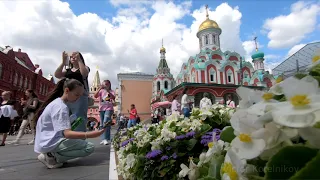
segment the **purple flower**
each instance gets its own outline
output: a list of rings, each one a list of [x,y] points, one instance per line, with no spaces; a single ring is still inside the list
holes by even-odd
[[[127,145],[129,145],[127,144],[135,140],[133,139],[135,138],[130,138],[130,139],[125,141],[121,143],[121,147],[123,147]]]
[[[210,135],[204,135],[200,138],[203,139],[212,139],[212,134]]]
[[[131,141],[127,140],[121,143],[121,147],[123,147],[127,145],[127,144]]]
[[[182,140],[186,138],[186,136],[184,135],[178,135],[180,136],[176,136],[175,139],[178,140]]]
[[[171,157],[174,159],[178,158],[177,157],[177,154],[175,153],[173,153]]]
[[[150,159],[153,158],[157,157],[158,155],[162,154],[162,151],[160,150],[154,150],[152,151],[148,153],[147,152],[146,158]]]
[[[217,134],[219,134],[223,131],[221,130],[216,128],[212,131],[215,132]]]
[[[202,139],[200,143],[204,145],[205,146],[207,146],[209,142],[213,141],[209,139]]]
[[[161,157],[161,161],[164,161],[169,159],[170,158],[166,155],[165,155]]]
[[[186,137],[191,138],[192,137],[193,138],[194,137],[196,133],[193,131],[189,132],[186,134]]]

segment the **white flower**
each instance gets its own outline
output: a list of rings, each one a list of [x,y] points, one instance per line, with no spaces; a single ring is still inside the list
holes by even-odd
[[[299,129],[299,133],[302,138],[308,141],[310,145],[318,149],[320,149],[320,130],[319,128],[315,128],[310,127],[306,128],[303,128]]]
[[[248,159],[252,159],[258,156],[264,151],[266,144],[264,139],[263,139],[265,135],[265,131],[263,127],[263,124],[258,123],[257,121],[258,117],[254,115],[249,114],[247,111],[243,110],[239,110],[235,112],[230,121],[233,128],[236,136],[231,143],[231,146],[233,150],[237,153],[240,158]]]
[[[206,157],[206,153],[204,152],[202,153],[201,153],[199,157],[199,161],[197,166],[200,167],[205,163],[208,162]]]
[[[298,130],[290,128],[284,127],[282,127],[272,122],[265,124],[265,136],[266,148],[264,149],[269,149],[273,148],[277,146],[281,143],[290,139],[297,136],[298,134]]]
[[[202,109],[200,112],[199,116],[201,116],[201,120],[204,120],[208,117],[212,117],[213,115],[213,114],[210,110],[206,109]]]
[[[225,160],[221,167],[222,180],[246,180],[248,179],[244,176],[246,165],[246,161],[239,158],[236,153],[235,153],[231,150],[229,150],[226,155],[225,158]]]
[[[301,128],[313,126],[317,121],[320,121],[320,97],[318,93],[319,92],[318,85],[318,81],[314,79],[314,78],[310,76],[306,76],[306,77],[300,80],[293,77],[286,79],[280,84],[282,88],[284,94],[289,101],[278,103],[276,108],[272,110],[272,114],[274,121],[278,124],[289,127],[297,128]]]
[[[248,88],[242,87],[238,87],[236,91],[238,95],[239,95],[241,99],[239,103],[239,107],[242,108],[247,108],[261,101],[262,101],[262,97],[263,93],[262,91],[254,90]]]
[[[184,177],[188,175],[189,180],[197,180],[198,176],[199,176],[199,172],[198,167],[193,161],[191,157],[189,160],[190,161],[189,166],[188,168],[185,164],[181,164],[180,166],[182,170],[179,172],[179,176],[180,178]]]
[[[136,159],[136,156],[133,154],[131,153],[127,155],[126,160],[126,167],[125,168],[129,169],[133,167],[135,163]]]
[[[209,143],[208,144],[209,149],[208,150],[205,155],[205,159],[206,158],[204,162],[209,162],[214,155],[220,155],[224,148],[224,142],[222,140],[218,140],[217,142],[215,133],[213,133],[213,141]]]

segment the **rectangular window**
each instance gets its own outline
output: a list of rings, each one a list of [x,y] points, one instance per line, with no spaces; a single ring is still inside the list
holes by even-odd
[[[231,75],[228,75],[228,82],[231,83],[232,82]]]
[[[213,82],[214,82],[214,75],[212,73],[210,76],[210,81]]]
[[[248,74],[244,74],[244,78],[248,78]]]

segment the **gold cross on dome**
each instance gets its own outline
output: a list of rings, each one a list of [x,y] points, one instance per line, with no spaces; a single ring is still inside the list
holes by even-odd
[[[205,5],[206,11],[206,16],[208,19],[209,15],[208,10],[208,5]]]

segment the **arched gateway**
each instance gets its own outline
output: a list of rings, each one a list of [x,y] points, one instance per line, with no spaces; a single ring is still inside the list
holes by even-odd
[[[200,102],[203,97],[203,95],[205,92],[199,92],[195,94],[194,99],[194,103],[195,107],[199,107],[200,106]],[[211,101],[213,105],[215,102],[215,97],[212,93],[208,92],[205,93],[208,93],[209,94],[209,98]]]

